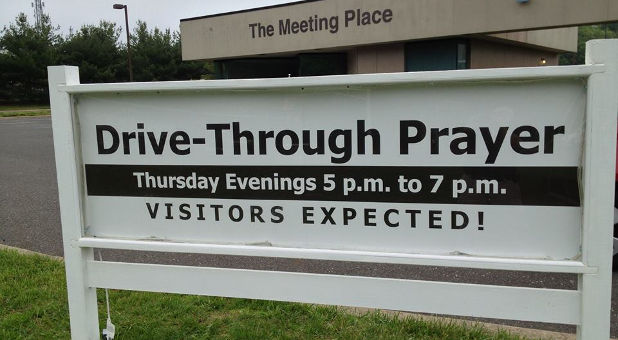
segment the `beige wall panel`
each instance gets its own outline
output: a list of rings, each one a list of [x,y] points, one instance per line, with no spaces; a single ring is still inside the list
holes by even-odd
[[[365,48],[361,47],[356,49],[357,64],[357,68],[355,73],[377,73],[377,57],[375,48],[369,47]]]
[[[405,69],[404,44],[394,44],[390,45],[386,45],[376,46],[377,53],[376,58],[376,71],[380,73],[403,72]]]
[[[618,20],[618,0],[533,0],[524,5],[512,0],[325,0],[272,8],[190,20],[184,20],[180,23],[183,60],[223,58],[313,50],[338,47],[347,47],[439,37],[536,29]],[[284,35],[279,35],[279,20],[290,19],[294,21],[306,20],[315,15],[322,17],[337,17],[339,25],[336,34],[326,30]],[[392,22],[344,27],[345,10],[361,9],[371,11],[389,9],[393,12]],[[252,38],[249,25],[258,22],[264,25],[273,25],[273,36]],[[536,43],[544,45],[542,41]]]
[[[347,53],[347,73],[350,74],[354,74],[358,73],[357,53],[356,49],[350,49]]]
[[[577,52],[578,28],[576,27],[568,27],[566,28],[561,28],[541,30],[512,32],[504,33],[491,34],[488,36],[495,38],[513,41],[527,45],[538,46],[549,49],[560,51]]]
[[[404,44],[390,44],[388,45],[377,45],[364,47],[360,47],[352,49],[348,52],[348,74],[374,73],[382,73],[403,72],[405,69]]]
[[[547,66],[558,65],[558,54],[550,51],[541,51],[524,47],[505,44],[499,44],[493,41],[475,40],[470,40],[470,68],[475,69],[505,67],[525,67],[540,66],[541,58],[545,58]]]

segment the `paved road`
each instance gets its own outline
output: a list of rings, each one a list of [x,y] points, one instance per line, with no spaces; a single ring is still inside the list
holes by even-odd
[[[34,117],[30,118],[0,118],[0,243],[62,257],[62,246],[50,117]],[[225,256],[187,255],[141,252],[137,254],[119,251],[103,252],[104,258],[110,260],[144,262],[148,261],[167,264],[187,264],[220,267],[312,272],[429,280],[555,288],[562,289],[576,289],[576,279],[575,275],[470,270],[398,265],[352,263],[344,262],[254,258]],[[612,337],[618,337],[618,272],[613,275],[612,320]],[[520,322],[504,322],[515,326],[532,327],[564,332],[574,332],[574,327],[561,325],[524,323]]]

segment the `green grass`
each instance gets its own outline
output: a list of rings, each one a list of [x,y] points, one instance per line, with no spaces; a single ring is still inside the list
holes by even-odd
[[[34,116],[49,115],[50,111],[49,106],[41,105],[25,105],[21,106],[15,105],[0,105],[0,117],[9,117],[30,116]]]
[[[21,111],[0,111],[0,117],[15,117],[34,116],[39,116],[50,115],[50,110],[48,109],[47,110],[43,110]]]
[[[440,340],[444,339],[463,340],[513,340],[522,338],[502,332],[491,332],[478,326],[468,327],[458,324],[421,321],[413,318],[403,319],[377,312],[360,315],[353,315],[340,308],[291,303],[183,295],[121,291],[110,291],[112,320],[116,326],[117,339],[407,339]],[[37,255],[25,255],[9,250],[0,250],[0,339],[70,339],[64,268],[63,262]],[[98,290],[100,325],[105,325],[104,291]]]
[[[0,105],[0,111],[4,111],[25,110],[30,110],[45,109],[49,109],[49,105]]]

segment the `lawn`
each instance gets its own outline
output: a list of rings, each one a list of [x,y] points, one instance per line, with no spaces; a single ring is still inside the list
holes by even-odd
[[[50,111],[49,106],[41,105],[25,105],[21,106],[13,105],[0,105],[0,117],[7,117],[28,116],[32,116],[49,115]]]
[[[393,339],[514,340],[523,338],[502,332],[496,333],[478,326],[472,327],[459,324],[424,321],[411,318],[402,318],[377,312],[355,315],[342,308],[293,303],[169,294],[122,291],[110,291],[110,297],[112,320],[116,326],[116,339]],[[0,250],[0,339],[70,339],[64,268],[61,261],[37,255],[24,255],[11,250]],[[98,289],[100,325],[105,325],[104,291]]]

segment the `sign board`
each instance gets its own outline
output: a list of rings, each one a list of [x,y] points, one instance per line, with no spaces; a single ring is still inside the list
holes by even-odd
[[[284,247],[437,254],[464,254],[484,256],[571,259],[580,257],[581,210],[577,174],[581,159],[586,91],[580,78],[554,81],[532,81],[515,84],[438,85],[423,87],[413,83],[386,87],[359,87],[255,90],[251,93],[236,92],[144,94],[126,96],[115,94],[81,94],[76,106],[80,123],[81,148],[86,180],[86,222],[89,236],[97,237],[247,245],[260,244]]]
[[[582,337],[595,338],[609,330],[604,306],[609,307],[609,260],[611,252],[611,183],[616,131],[615,64],[601,65],[618,45],[598,42],[598,57],[585,66],[282,79],[79,85],[76,68],[50,67],[50,85],[73,337],[82,338],[97,336],[95,287],[157,291],[349,305],[437,313],[577,324]],[[479,268],[577,273],[584,279],[579,291],[569,291],[308,274],[105,262],[92,260],[92,248],[166,251],[438,265]],[[435,306],[430,297],[452,295],[445,306]],[[368,288],[383,294],[364,294]],[[171,275],[177,280],[156,280]],[[478,305],[479,299],[496,302]]]
[[[571,50],[576,47],[571,43],[576,41],[576,33],[568,30],[556,30],[537,33],[538,29],[572,26],[600,22],[618,21],[618,5],[612,0],[589,0],[585,2],[574,0],[551,0],[523,2],[512,0],[471,0],[467,1],[451,0],[429,1],[389,0],[322,0],[318,1],[300,1],[282,5],[193,18],[182,19],[180,23],[183,60],[230,58],[280,53],[323,50],[375,44],[476,34],[487,34],[500,32],[525,31],[523,44],[540,44],[546,48],[560,50]]]

